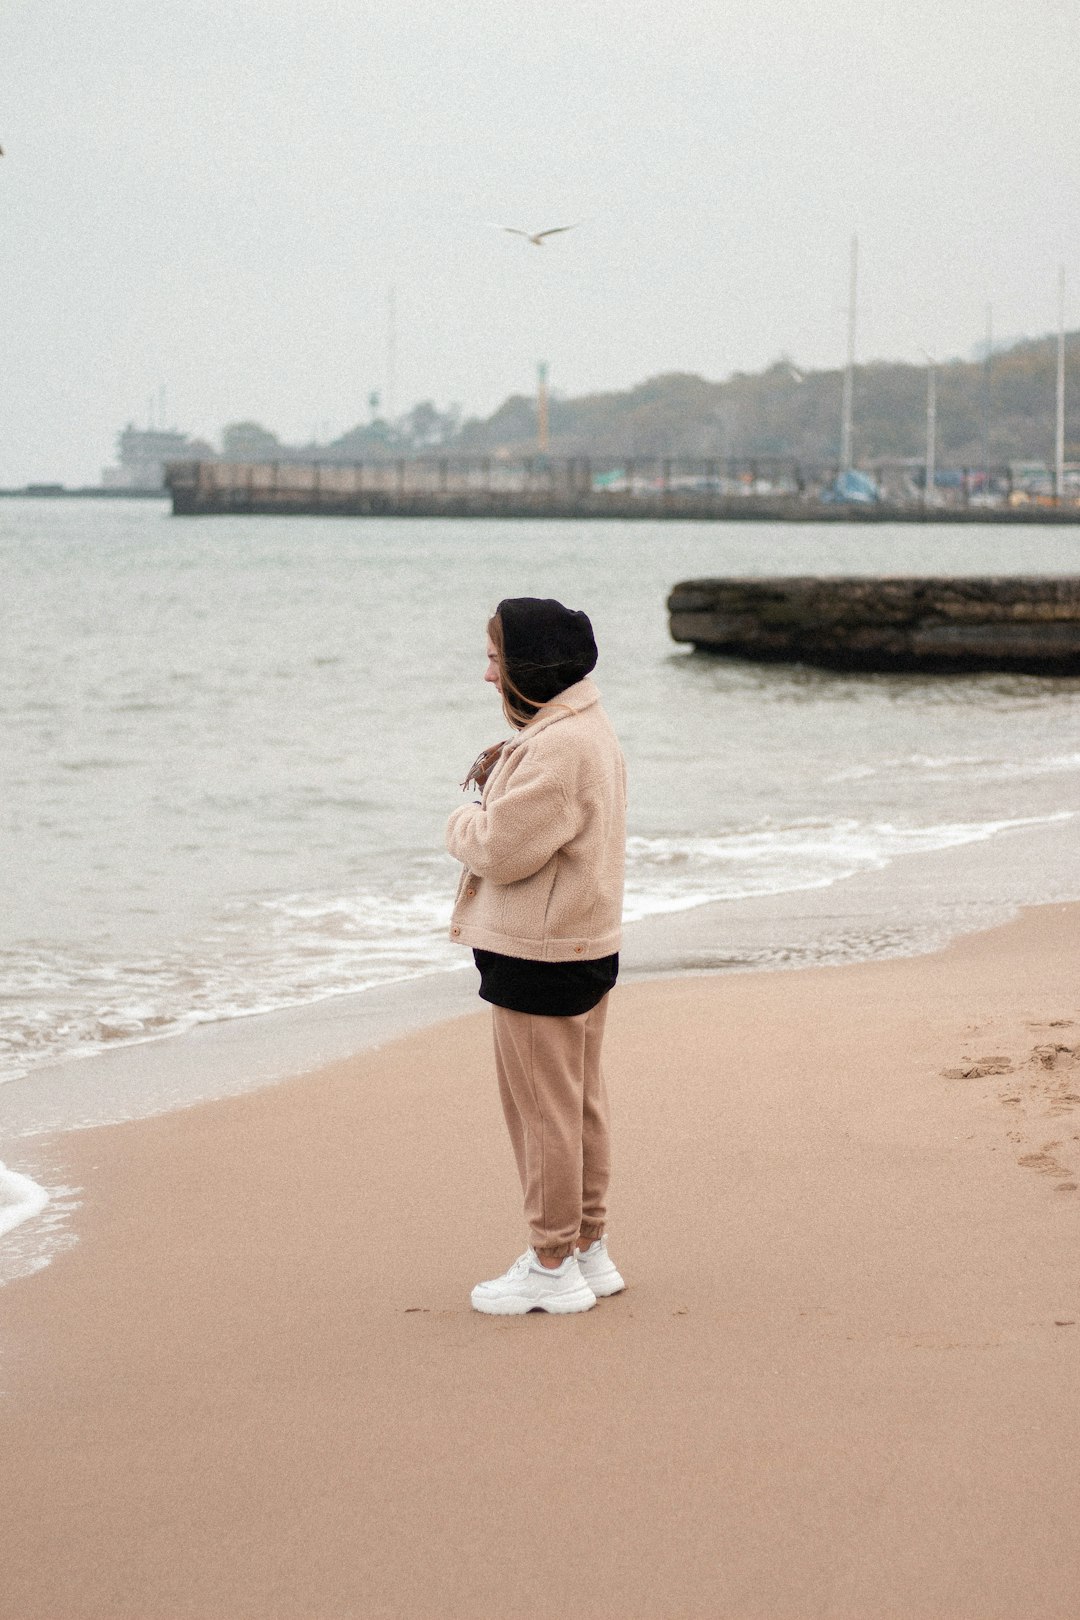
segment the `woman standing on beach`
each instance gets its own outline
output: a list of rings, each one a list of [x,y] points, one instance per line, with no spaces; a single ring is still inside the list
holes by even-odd
[[[503,1108],[520,1175],[532,1245],[503,1276],[478,1284],[471,1293],[475,1309],[492,1314],[520,1314],[536,1308],[559,1314],[584,1310],[625,1285],[608,1254],[604,1232],[610,1163],[608,1098],[600,1061],[608,997],[618,972],[625,838],[625,768],[620,747],[589,675],[598,657],[589,617],[550,599],[504,599],[489,622],[485,680],[495,686],[516,736],[481,753],[465,784],[479,787],[482,799],[452,812],[446,846],[464,868],[450,925],[453,940],[474,947],[482,998],[492,1003],[496,1069]]]

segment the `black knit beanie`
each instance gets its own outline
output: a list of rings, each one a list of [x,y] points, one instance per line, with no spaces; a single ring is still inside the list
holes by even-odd
[[[502,626],[504,656],[508,675],[516,687],[535,705],[539,706],[582,679],[595,667],[598,655],[591,623],[585,612],[568,609],[555,599],[505,598],[496,609]]]

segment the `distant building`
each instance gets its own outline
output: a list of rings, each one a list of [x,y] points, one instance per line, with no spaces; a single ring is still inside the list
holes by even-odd
[[[188,435],[172,430],[138,429],[130,424],[117,436],[118,464],[102,470],[102,486],[114,488],[164,489],[164,466],[169,462],[217,459],[212,447],[204,441],[191,439]]]
[[[281,456],[283,448],[277,436],[257,422],[243,421],[227,425],[222,432],[222,455],[224,460],[232,462],[251,462],[274,461]]]

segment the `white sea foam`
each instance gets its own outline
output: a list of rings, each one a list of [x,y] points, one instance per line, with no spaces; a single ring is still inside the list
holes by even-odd
[[[1062,811],[1046,816],[971,823],[946,823],[919,828],[905,828],[886,823],[863,824],[853,820],[829,825],[809,823],[785,828],[763,828],[712,838],[689,837],[629,838],[625,914],[628,921],[666,911],[689,909],[702,904],[826,887],[862,871],[883,869],[900,856],[988,841],[1007,831],[1070,820],[1076,812]]]
[[[469,964],[446,936],[455,871],[447,861],[424,860],[380,890],[370,883],[346,895],[299,891],[228,908],[215,931],[167,955],[131,962],[95,961],[71,952],[3,962],[5,989],[0,1001],[0,1076],[9,1079],[47,1063],[182,1033],[198,1025],[284,1010]],[[1071,810],[1040,816],[908,827],[878,820],[804,821],[786,825],[769,822],[710,835],[632,836],[627,843],[626,921],[726,900],[739,900],[827,887],[863,871],[880,869],[902,856],[990,840],[1010,831],[1070,819]]]
[[[26,1175],[14,1172],[0,1164],[0,1286],[32,1275],[46,1267],[56,1255],[73,1246],[77,1240],[71,1218],[80,1204],[80,1189],[55,1184],[45,1188]]]
[[[0,1238],[12,1231],[18,1226],[40,1214],[50,1201],[48,1193],[29,1177],[9,1169],[0,1162]]]
[[[910,754],[882,759],[874,765],[854,765],[829,774],[826,779],[830,783],[858,782],[895,773],[921,773],[929,778],[946,777],[959,781],[1022,781],[1080,772],[1080,752],[1071,752],[1019,759],[987,754],[951,754],[937,755],[915,752]]]

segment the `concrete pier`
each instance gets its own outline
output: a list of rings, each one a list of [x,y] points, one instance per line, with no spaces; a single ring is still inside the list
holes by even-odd
[[[503,461],[496,457],[462,460],[446,457],[355,463],[281,461],[277,463],[184,462],[170,465],[165,476],[175,515],[338,515],[342,516],[737,521],[817,523],[912,523],[1047,524],[1080,523],[1080,506],[1024,504],[989,507],[964,501],[927,508],[919,501],[883,500],[862,504],[823,499],[828,470],[773,469],[769,480],[721,474],[711,462],[698,467],[660,458],[626,459],[610,470],[586,457]]]
[[[1080,577],[823,578],[705,579],[677,583],[668,599],[672,639],[715,653],[761,661],[799,661],[838,669],[951,671],[1005,670],[1060,675],[1080,674]]]

